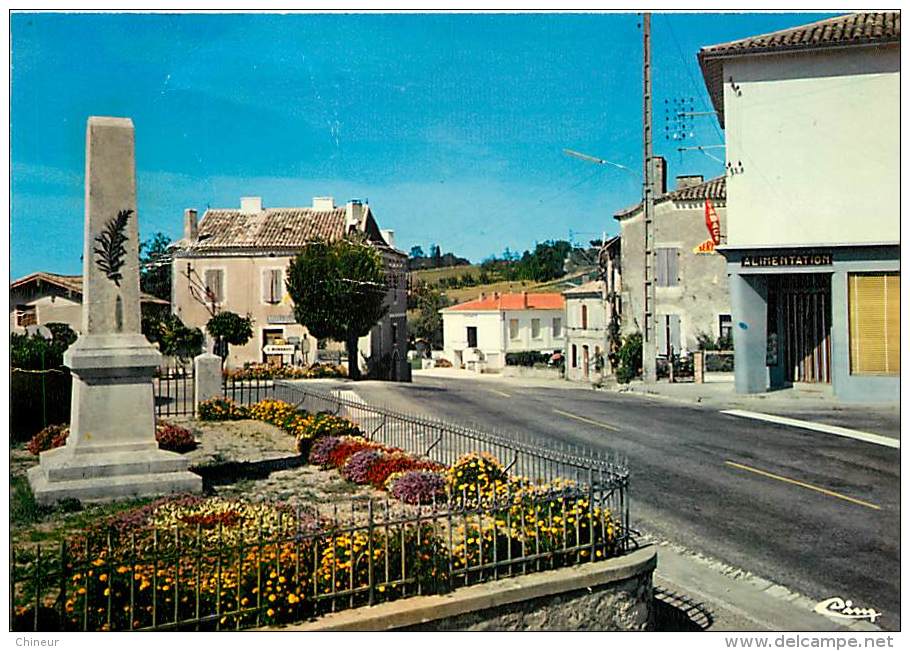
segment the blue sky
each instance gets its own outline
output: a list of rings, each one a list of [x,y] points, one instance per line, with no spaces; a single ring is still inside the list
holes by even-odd
[[[395,229],[399,249],[433,243],[476,261],[507,248],[521,251],[549,238],[585,240],[618,230],[611,214],[640,197],[641,143],[641,34],[635,14],[405,15],[268,15],[14,14],[11,18],[12,41],[11,102],[11,278],[38,270],[81,273],[85,123],[89,115],[130,116],[136,127],[139,220],[143,239],[159,230],[174,239],[180,237],[183,208],[238,207],[240,196],[259,195],[267,207],[309,205],[313,195],[368,199],[382,227]],[[670,174],[720,175],[723,166],[700,152],[678,154],[677,144],[663,139],[665,99],[692,98],[698,112],[710,108],[696,59],[698,47],[817,20],[825,14],[657,14],[653,15],[655,153],[667,156]],[[713,117],[694,120],[692,144],[721,144],[723,135]],[[628,166],[632,173],[564,156],[566,146]]]

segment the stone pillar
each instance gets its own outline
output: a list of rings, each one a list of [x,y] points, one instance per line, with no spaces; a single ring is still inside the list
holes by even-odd
[[[200,402],[222,395],[223,391],[222,366],[222,361],[220,357],[211,353],[204,353],[194,357],[194,413],[198,416],[198,408]]]
[[[52,503],[63,498],[75,498],[87,502],[201,490],[201,478],[187,471],[188,460],[178,454],[159,450],[155,437],[153,374],[162,356],[143,336],[140,329],[138,241],[133,123],[127,118],[92,117],[88,120],[86,151],[85,233],[83,264],[83,327],[81,337],[64,353],[64,361],[73,375],[70,432],[65,447],[41,453],[40,464],[29,471],[29,482],[39,503]]]
[[[768,385],[768,372],[766,363],[767,349],[767,278],[762,275],[743,275],[731,272],[729,279],[731,299],[735,364],[734,372],[735,380],[735,389],[737,393],[753,393],[766,392]]]

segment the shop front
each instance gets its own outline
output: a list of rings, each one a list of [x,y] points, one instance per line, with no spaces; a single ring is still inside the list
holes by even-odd
[[[828,249],[735,249],[724,246],[730,280],[735,358],[735,377],[737,393],[756,393],[802,385],[830,385],[834,394],[845,401],[888,402],[899,398],[900,348],[899,246],[836,246]]]

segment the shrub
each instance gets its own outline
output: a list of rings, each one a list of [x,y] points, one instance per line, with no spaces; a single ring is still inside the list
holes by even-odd
[[[485,453],[469,453],[459,458],[448,471],[447,476],[450,487],[457,498],[459,494],[466,493],[468,497],[486,490],[496,483],[504,483],[507,479],[507,474],[501,463],[494,456]]]
[[[446,478],[441,472],[426,470],[410,470],[391,474],[386,481],[386,486],[393,497],[407,504],[427,504],[444,500],[446,493]]]
[[[350,456],[362,450],[372,449],[377,450],[383,447],[364,438],[358,437],[345,436],[341,438],[340,442],[328,453],[326,463],[322,465],[326,467],[341,468]]]
[[[256,364],[246,364],[242,369],[225,369],[222,374],[225,378],[236,381],[251,380],[288,379],[334,378],[347,377],[347,371],[344,365],[324,364],[314,364],[308,367],[286,365]]]
[[[237,405],[233,400],[221,397],[218,397],[200,402],[198,408],[198,413],[200,420],[209,421],[239,420],[248,418],[248,411],[245,407]]]
[[[367,472],[367,480],[374,488],[383,488],[389,476],[393,474],[413,470],[439,470],[444,467],[431,461],[421,459],[405,453],[396,451],[382,456],[370,466]]]
[[[642,334],[637,332],[629,335],[625,338],[618,354],[619,361],[619,365],[616,371],[616,377],[618,382],[624,384],[641,375],[642,365]]]
[[[296,414],[295,407],[289,403],[280,400],[270,399],[264,399],[251,406],[247,409],[248,417],[266,422],[279,427],[284,425],[288,418]]]
[[[156,425],[156,440],[160,449],[181,453],[194,449],[197,444],[192,433],[187,429],[164,420],[159,420]],[[41,452],[65,445],[70,429],[69,424],[60,424],[46,427],[33,437],[26,446],[28,451],[38,456]]]
[[[182,427],[166,421],[158,421],[156,428],[156,438],[159,448],[164,450],[181,453],[189,451],[195,448],[197,444],[193,435],[188,429]]]
[[[532,367],[538,364],[548,364],[551,360],[551,354],[537,351],[523,351],[521,352],[507,353],[505,357],[506,366],[517,366]]]
[[[339,416],[326,412],[318,412],[310,417],[310,437],[314,439],[324,436],[347,436],[358,437],[364,434],[357,425],[349,420]]]
[[[69,426],[65,424],[48,425],[32,437],[26,447],[28,451],[34,455],[38,455],[44,451],[63,446],[69,433]]]

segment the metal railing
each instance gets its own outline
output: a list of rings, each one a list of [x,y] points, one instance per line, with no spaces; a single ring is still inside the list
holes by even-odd
[[[274,381],[270,379],[235,379],[224,375],[222,387],[224,397],[228,398],[241,405],[248,405],[256,403],[263,399],[272,397],[272,393]]]
[[[157,417],[182,416],[192,416],[195,410],[194,401],[194,378],[192,365],[186,366],[177,365],[172,367],[166,366],[159,367],[154,380],[154,402]]]
[[[297,622],[326,613],[415,595],[445,593],[456,587],[611,557],[625,552],[633,543],[630,526],[629,475],[625,463],[594,451],[562,446],[557,450],[529,437],[513,437],[366,404],[351,392],[320,393],[290,382],[273,381],[269,393],[310,412],[329,411],[356,422],[369,438],[451,467],[466,452],[487,452],[499,458],[510,476],[470,484],[459,492],[450,486],[424,504],[406,504],[386,499],[360,499],[324,504],[260,505],[255,519],[231,511],[232,506],[208,512],[205,501],[192,502],[202,510],[177,513],[166,526],[148,527],[144,518],[131,515],[64,540],[57,548],[19,546],[10,551],[11,623],[15,630],[207,630],[251,628]]]

